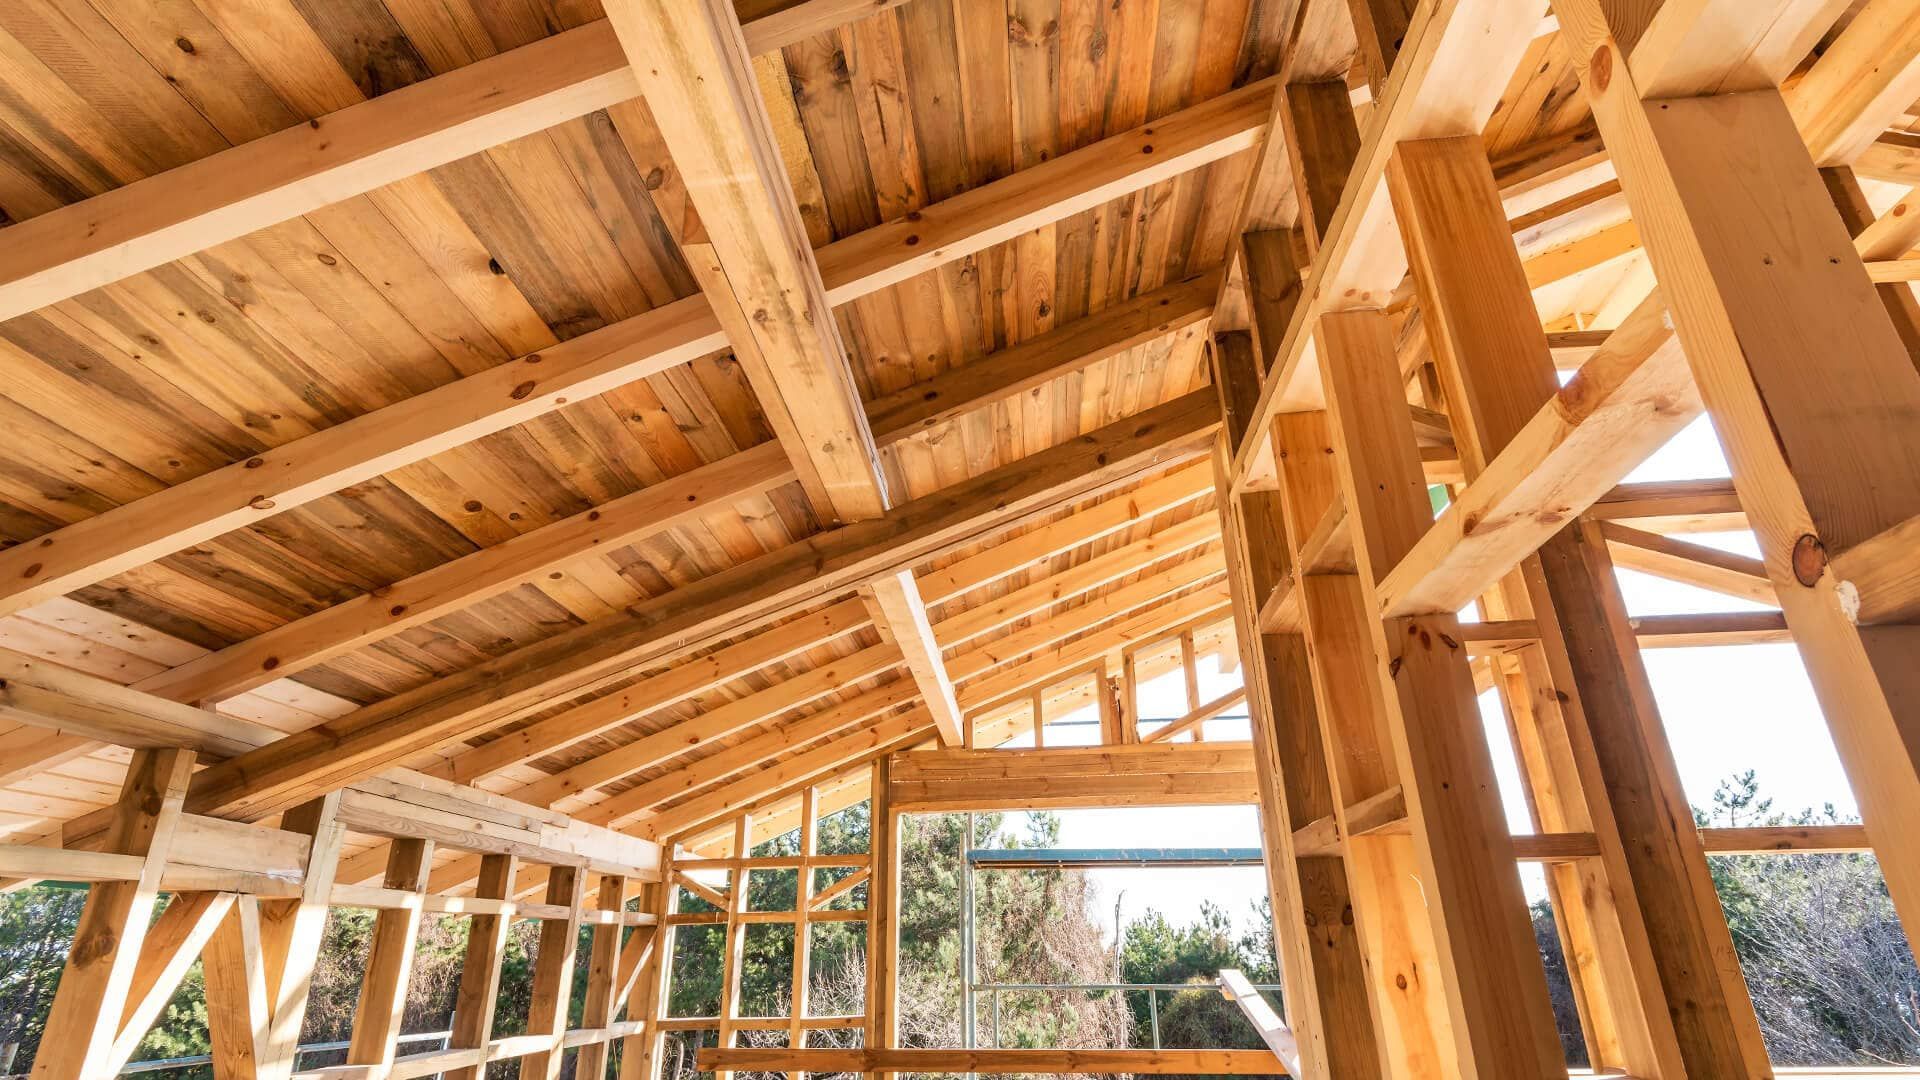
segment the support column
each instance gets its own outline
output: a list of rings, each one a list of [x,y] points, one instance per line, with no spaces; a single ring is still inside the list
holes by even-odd
[[[1296,853],[1294,831],[1335,811],[1312,693],[1310,662],[1301,633],[1266,634],[1260,624],[1262,600],[1289,577],[1288,543],[1275,494],[1255,491],[1235,498],[1225,475],[1229,446],[1223,441],[1215,453],[1223,539],[1260,788],[1263,853],[1273,911],[1277,958],[1286,992],[1283,1003],[1300,1050],[1302,1072],[1307,1079],[1383,1076],[1345,867],[1338,855],[1301,858]],[[1255,379],[1250,348],[1216,343],[1216,381],[1223,393],[1238,380]]]
[[[889,757],[879,757],[872,767],[870,813],[870,874],[868,886],[868,958],[865,1047],[889,1049],[898,1045],[897,1006],[899,887],[899,815],[891,808],[888,796]],[[887,1077],[892,1073],[878,1073],[874,1076]]]
[[[1409,904],[1423,909],[1432,935],[1434,973],[1446,1006],[1452,1056],[1442,1067],[1466,1077],[1536,1077],[1564,1072],[1564,1058],[1550,1010],[1544,973],[1536,948],[1456,617],[1437,615],[1365,620],[1405,807],[1419,881],[1401,885]],[[1362,611],[1378,613],[1378,577],[1398,562],[1431,523],[1431,512],[1387,317],[1378,311],[1331,313],[1320,320],[1317,343],[1336,464],[1353,544]]]
[[[1559,900],[1579,903],[1576,932],[1600,947],[1590,957],[1568,956],[1581,972],[1599,1031],[1594,1062],[1645,1077],[1764,1075],[1765,1045],[1738,969],[1727,970],[1733,947],[1603,545],[1597,563],[1566,547],[1579,541],[1564,533],[1542,548],[1550,567],[1533,557],[1498,590],[1496,618],[1532,618],[1543,626],[1541,645],[1518,657],[1537,764],[1560,763],[1546,808],[1557,827],[1593,831],[1603,853],[1599,866],[1563,864],[1554,873],[1578,889],[1559,888]],[[1401,143],[1389,165],[1388,180],[1433,353],[1452,411],[1456,449],[1469,482],[1550,402],[1560,387],[1483,145],[1476,137]]]
[[[583,1006],[582,1028],[587,1029],[605,1028],[612,1022],[617,988],[623,975],[620,969],[623,923],[616,921],[611,923],[597,923],[591,928],[590,966]],[[610,1043],[602,1040],[581,1047],[576,1054],[575,1080],[604,1080]],[[600,877],[596,899],[598,911],[619,917],[625,910],[627,879],[623,875],[605,874]]]
[[[1712,95],[1721,81],[1690,74],[1741,69],[1713,52],[1742,37],[1731,33],[1680,33],[1687,10],[1668,5],[1651,14],[1593,0],[1553,0],[1617,172],[1704,402],[1725,448],[1737,489],[1826,718],[1910,941],[1920,942],[1920,849],[1907,833],[1920,814],[1920,579],[1914,572],[1920,517],[1920,379],[1777,89]],[[1739,13],[1781,36],[1820,8],[1757,0]],[[1776,84],[1785,71],[1743,70],[1742,86]],[[1658,100],[1643,100],[1642,84],[1658,88]]]
[[[483,1049],[490,1041],[502,967],[512,921],[502,914],[478,914],[471,916],[448,1045],[450,1049]],[[513,898],[520,861],[515,855],[495,854],[482,857],[475,895],[478,899],[507,900]],[[445,1080],[481,1080],[484,1066],[467,1066],[446,1071]]]
[[[521,1058],[519,1080],[558,1080],[562,1062],[560,1043],[567,1026],[581,912],[585,899],[586,871],[578,866],[553,866],[548,875],[545,903],[567,907],[569,917],[542,921],[533,972],[527,1034],[549,1037],[553,1049],[531,1053]]]
[[[110,1074],[105,1065],[111,1056],[152,915],[173,834],[179,822],[194,760],[192,751],[173,749],[135,750],[105,837],[103,850],[144,860],[138,880],[95,883],[90,887],[42,1037],[32,1074],[34,1080],[93,1080]]]
[[[364,971],[347,1054],[347,1064],[370,1066],[369,1077],[379,1080],[391,1069],[397,1050],[414,950],[423,913],[419,906],[382,909],[376,913],[369,952]],[[422,839],[404,838],[391,841],[383,884],[386,888],[419,894],[425,892],[432,861],[433,843]]]

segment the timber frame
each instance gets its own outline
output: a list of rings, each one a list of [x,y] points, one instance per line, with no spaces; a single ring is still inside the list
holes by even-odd
[[[1495,1078],[1566,1075],[1517,862],[1542,864],[1593,1067],[1643,1080],[1774,1076],[1707,867],[1709,855],[1870,851],[1911,941],[1920,941],[1920,493],[1920,5],[1911,0],[1005,0],[383,0],[317,13],[285,0],[19,0],[0,16],[0,882],[82,882],[89,892],[32,1076],[102,1080],[122,1070],[196,958],[205,972],[215,1077],[476,1078],[510,1058],[523,1077],[657,1078],[669,1037],[712,1031],[698,1068],[718,1072],[1176,1073]],[[1256,805],[1285,993],[1280,1015],[1238,991],[1271,1051],[982,1050],[903,1047],[896,999],[904,817],[990,810]],[[1695,829],[1641,650],[1791,644],[1804,663],[1863,822],[1815,829]],[[345,1066],[301,1070],[297,1042],[328,910],[378,911]],[[414,939],[426,914],[472,920],[448,1048],[400,1054]],[[865,1012],[811,1015],[808,931],[826,921],[866,924]],[[741,1015],[740,956],[749,926],[793,926],[789,1014]],[[718,926],[724,980],[717,1016],[669,1017],[675,931]],[[1717,431],[1731,476],[1643,483],[1634,471],[1701,417]],[[491,1028],[510,923],[540,923],[526,1035]],[[1493,693],[1509,728],[1533,833],[1511,834],[1477,701]],[[1689,615],[1630,615],[1615,569],[1657,576],[1727,601]],[[868,851],[820,853],[820,821],[866,802]],[[797,874],[792,911],[748,910],[753,871]],[[582,1027],[567,1027],[581,928],[590,927]],[[1757,558],[1694,535],[1750,531]],[[791,834],[797,854],[752,854]]]

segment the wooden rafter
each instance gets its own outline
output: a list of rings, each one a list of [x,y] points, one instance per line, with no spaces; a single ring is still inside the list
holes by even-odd
[[[492,433],[725,348],[727,339],[706,298],[680,300],[396,403],[195,478],[0,553],[0,614],[11,613]],[[1164,118],[1147,129],[1126,132],[928,208],[905,229],[883,225],[829,245],[817,255],[830,303],[845,304],[931,267],[1245,149],[1262,131],[1272,86],[1261,82]]]
[[[873,438],[767,112],[759,97],[739,20],[728,0],[611,0],[606,9],[667,146],[682,175],[699,221],[682,228],[681,246],[753,387],[757,398],[819,512],[829,520],[852,522],[878,517],[890,504]]]
[[[575,628],[332,722],[325,733],[300,733],[200,773],[190,802],[195,811],[254,818],[451,740],[464,738],[560,694],[649,660],[660,661],[798,604],[850,588],[880,572],[917,564],[987,532],[1003,530],[1057,505],[1078,501],[1124,480],[1196,454],[1216,422],[1211,394],[1194,394],[895,509],[880,519],[843,527],[753,559],[614,616]]]
[[[911,569],[873,578],[863,593],[872,610],[876,623],[885,627],[900,651],[945,744],[956,747],[963,742],[961,713],[939,641],[928,618],[926,607]]]

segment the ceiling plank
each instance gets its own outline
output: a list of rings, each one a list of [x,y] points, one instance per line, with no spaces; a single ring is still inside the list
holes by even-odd
[[[496,55],[8,227],[0,251],[0,322],[637,96],[639,87],[609,23],[600,20]],[[903,1],[805,0],[745,25],[746,48],[769,53]]]
[[[581,557],[618,548],[697,519],[748,496],[791,482],[796,476],[777,444],[767,443],[696,468],[646,488],[325,609],[135,683],[137,688],[179,701],[219,700],[247,691],[537,579]],[[868,404],[867,410],[880,446],[887,446],[986,405],[1206,320],[1215,290],[1211,277],[1202,276],[1158,289]]]

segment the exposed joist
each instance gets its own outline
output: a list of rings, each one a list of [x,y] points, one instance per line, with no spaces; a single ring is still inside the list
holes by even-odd
[[[254,819],[429,749],[469,735],[641,663],[679,655],[809,600],[853,588],[877,574],[917,564],[987,533],[1013,528],[1052,507],[1082,499],[1112,485],[1195,455],[1218,421],[1211,392],[1198,392],[891,510],[886,516],[816,535],[599,620],[575,628],[330,722],[323,730],[294,735],[198,774],[190,800],[195,812]]]
[[[321,431],[8,549],[0,557],[0,615],[10,614],[408,464],[727,347],[727,339],[707,299],[695,295]],[[822,248],[817,257],[831,303],[841,305],[947,261],[1245,149],[1262,132],[1273,86],[1263,81],[1086,147],[922,210],[920,220],[868,230]]]
[[[30,311],[637,96],[639,86],[610,24],[603,19],[487,58],[11,226],[0,249],[0,321]],[[747,48],[766,53],[873,13],[873,0],[807,0],[745,24]]]
[[[699,218],[682,228],[681,247],[726,333],[762,408],[819,512],[829,520],[858,521],[878,517],[890,503],[864,409],[766,110],[759,96],[740,24],[729,0],[608,0],[605,7]]]
[[[876,624],[884,626],[891,635],[946,746],[960,746],[964,740],[962,716],[944,658],[912,571],[906,569],[873,578],[863,592],[874,614]]]

